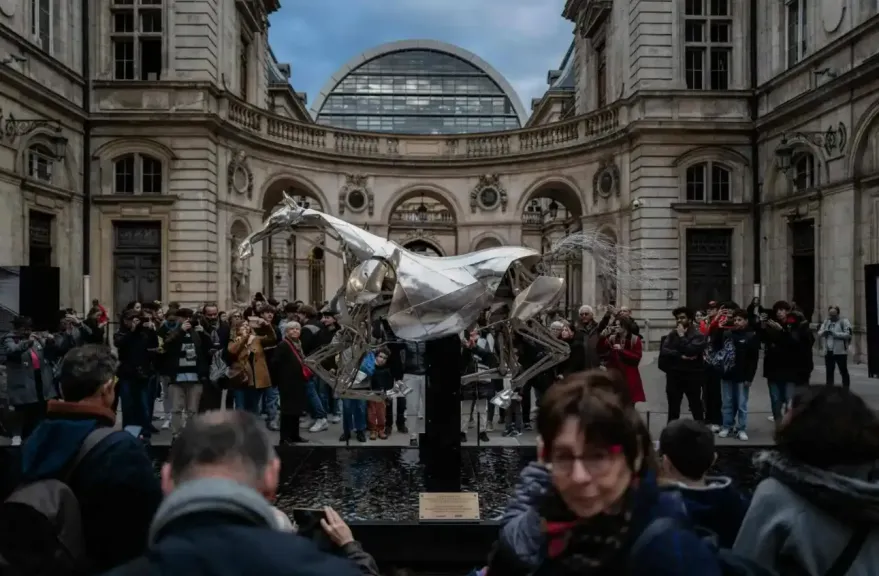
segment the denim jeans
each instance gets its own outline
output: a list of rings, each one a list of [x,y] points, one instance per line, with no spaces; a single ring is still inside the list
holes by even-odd
[[[120,402],[122,410],[123,426],[138,426],[142,428],[142,434],[145,439],[150,437],[152,424],[150,407],[153,402],[153,392],[154,388],[151,384],[152,380],[139,380],[119,379]]]
[[[336,415],[341,416],[342,410],[342,400],[335,397],[333,385],[324,381],[321,381],[321,390],[320,397],[323,403],[325,410],[328,414],[336,416]]]
[[[326,389],[322,386],[319,387],[320,382],[317,377],[313,377],[308,381],[306,389],[309,411],[314,419],[324,419],[328,416],[325,407],[325,399]]]
[[[352,432],[362,432],[366,430],[367,421],[366,416],[366,401],[355,399],[343,399],[343,408],[342,412],[343,432],[349,434]]]
[[[277,386],[271,386],[265,390],[262,399],[262,412],[270,422],[274,421],[278,418],[280,398]]]
[[[783,415],[792,400],[795,393],[795,382],[786,382],[770,381],[768,384],[769,388],[771,407],[773,415],[776,423],[780,423]]]
[[[722,408],[722,427],[727,430],[732,431],[732,430],[745,431],[747,426],[748,404],[750,386],[750,382],[735,382],[723,380],[721,382]]]
[[[258,416],[260,413],[260,403],[264,395],[265,389],[247,388],[234,390],[235,407],[236,409],[250,412]]]

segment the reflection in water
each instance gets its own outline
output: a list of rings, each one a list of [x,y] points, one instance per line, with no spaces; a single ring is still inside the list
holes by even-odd
[[[330,505],[348,521],[416,521],[418,516],[418,496],[424,489],[423,466],[418,462],[418,448],[349,448],[323,447],[319,448],[281,447],[278,452],[282,462],[281,482],[277,504],[282,510],[288,511],[294,508],[311,508]],[[534,447],[504,448],[480,448],[463,448],[461,476],[463,490],[479,492],[482,520],[498,519],[514,487],[520,470],[536,456]],[[752,463],[753,456],[764,447],[717,447],[718,460],[711,474],[730,476],[745,493],[752,493],[760,479]],[[153,447],[157,471],[167,455],[167,447]]]

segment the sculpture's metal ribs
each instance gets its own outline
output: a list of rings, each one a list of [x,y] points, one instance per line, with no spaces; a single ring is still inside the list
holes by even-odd
[[[474,325],[484,310],[491,309],[490,322],[496,328],[496,345],[499,363],[497,368],[464,377],[463,382],[470,382],[490,376],[510,377],[514,389],[520,387],[535,375],[556,365],[568,357],[569,349],[535,319],[538,314],[558,301],[564,289],[564,280],[537,273],[543,257],[538,251],[523,247],[498,247],[457,256],[438,258],[414,253],[391,241],[327,214],[300,206],[285,193],[283,206],[270,215],[262,227],[243,241],[237,254],[242,260],[252,256],[254,244],[282,232],[295,233],[298,226],[316,226],[341,244],[338,250],[329,252],[341,256],[348,278],[332,300],[341,327],[333,342],[308,356],[305,361],[318,377],[328,382],[334,382],[338,396],[379,401],[386,397],[405,395],[409,391],[398,385],[388,394],[359,389],[360,365],[367,352],[379,343],[373,342],[372,331],[376,318],[385,320],[395,335],[402,340],[425,341],[463,333]],[[514,340],[517,336],[548,350],[537,364],[522,371],[515,357]],[[337,356],[337,368],[333,373],[322,366],[325,361]]]

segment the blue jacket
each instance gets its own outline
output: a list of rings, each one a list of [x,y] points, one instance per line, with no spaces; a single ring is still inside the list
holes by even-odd
[[[629,576],[721,576],[721,569],[714,551],[694,532],[684,529],[670,530],[648,542],[635,557],[628,557],[628,551],[642,531],[656,518],[665,517],[679,518],[689,524],[681,498],[673,493],[660,491],[652,474],[642,479],[636,493],[631,527],[627,542],[622,549],[624,556],[615,564],[629,567]],[[492,574],[493,569],[505,576],[530,575],[561,575],[547,556],[547,548],[539,508],[541,502],[551,489],[551,473],[542,465],[533,462],[523,470],[515,494],[502,518],[500,536],[488,573]],[[609,569],[607,573],[619,574],[619,569]]]
[[[731,480],[726,477],[707,477],[706,481],[707,485],[703,487],[694,487],[682,485],[674,486],[682,497],[690,519],[698,528],[703,529],[716,536],[718,545],[722,548],[732,548],[748,508],[749,502],[732,484]]]
[[[352,561],[319,550],[313,542],[291,533],[279,530],[271,507],[264,497],[247,487],[230,480],[206,478],[186,482],[168,496],[157,513],[150,527],[148,554],[110,572],[104,576],[154,576],[174,575],[199,576],[239,576],[243,575],[276,576],[358,576],[362,573]]]
[[[145,547],[149,524],[162,499],[160,483],[143,443],[126,432],[120,431],[105,438],[88,453],[68,480],[68,484],[78,499],[88,555],[98,571],[109,569],[141,554]],[[26,483],[49,478],[60,478],[78,453],[84,440],[96,427],[113,425],[114,416],[110,410],[86,404],[51,401],[49,405],[47,419],[38,426],[22,447],[22,482]]]

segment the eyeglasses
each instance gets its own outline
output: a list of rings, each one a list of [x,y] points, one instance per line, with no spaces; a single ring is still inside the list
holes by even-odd
[[[563,474],[569,474],[573,472],[575,462],[579,462],[591,477],[600,477],[606,475],[610,470],[617,455],[621,453],[621,446],[615,446],[608,450],[603,450],[595,451],[582,455],[576,455],[568,453],[552,454],[551,461],[554,470]]]

